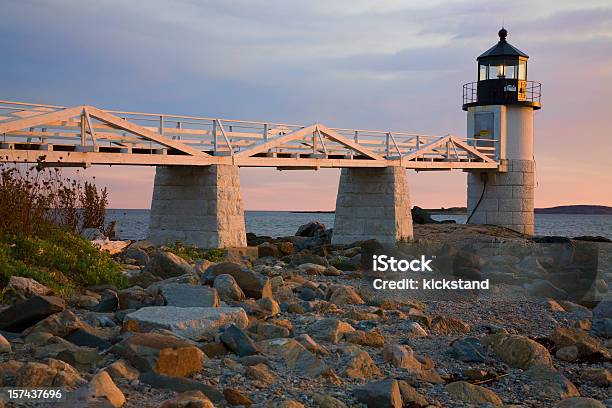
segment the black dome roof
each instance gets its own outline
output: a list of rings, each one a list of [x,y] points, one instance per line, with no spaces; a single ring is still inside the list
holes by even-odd
[[[507,42],[506,39],[508,33],[506,29],[502,27],[502,28],[498,33],[500,39],[498,43],[480,55],[477,59],[479,60],[483,58],[492,57],[502,57],[506,56],[519,57],[529,58],[527,54],[518,49]]]

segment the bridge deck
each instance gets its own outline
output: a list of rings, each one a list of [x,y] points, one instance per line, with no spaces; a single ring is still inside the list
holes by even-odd
[[[451,135],[427,135],[399,132],[333,128],[318,123],[308,126],[278,123],[231,120],[174,115],[103,110],[90,106],[65,107],[5,101],[0,101],[0,162],[43,163],[56,166],[123,165],[191,165],[230,164],[255,167],[277,167],[281,169],[294,169],[401,166],[421,170],[468,169],[498,169],[498,140],[461,138]]]

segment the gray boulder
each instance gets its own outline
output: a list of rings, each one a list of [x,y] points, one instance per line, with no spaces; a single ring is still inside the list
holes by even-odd
[[[593,319],[592,323],[591,334],[596,335],[594,336],[602,337],[607,339],[612,338],[612,318],[596,318],[598,319]]]
[[[528,283],[524,284],[524,287],[530,295],[535,296],[542,297],[546,297],[556,299],[567,299],[568,297],[567,292],[546,280],[540,279],[535,279],[532,283]]]
[[[185,260],[170,252],[164,251],[156,251],[151,257],[150,261],[148,262],[143,271],[151,273],[153,275],[158,276],[164,279],[187,274],[196,274],[194,268]]]
[[[147,292],[153,295],[158,295],[162,286],[173,284],[180,284],[199,285],[200,281],[197,275],[189,274],[169,278],[152,283],[146,287]]]
[[[478,338],[472,337],[467,337],[469,338],[455,340],[451,344],[451,356],[458,360],[466,362],[485,362],[487,353],[485,349]]]
[[[206,358],[204,353],[188,340],[164,333],[137,333],[124,339],[113,346],[110,351],[114,354],[123,358],[128,361],[137,369],[142,372],[154,371],[159,374],[170,375],[177,377],[184,377],[200,371]]]
[[[315,254],[305,254],[301,253],[299,254],[295,254],[291,257],[290,266],[298,266],[304,264],[314,264],[323,266],[328,267],[329,263],[326,258]]]
[[[0,329],[12,332],[19,332],[33,325],[51,315],[64,310],[65,306],[64,301],[60,298],[52,296],[35,296],[23,302],[12,306],[0,312]]]
[[[318,320],[308,328],[309,333],[314,339],[328,341],[336,345],[343,337],[345,333],[355,331],[355,329],[349,324],[340,320],[332,318],[327,318]]]
[[[290,338],[277,338],[279,339],[265,340],[260,342],[259,344],[266,355],[281,357],[288,368],[297,372],[301,375],[313,378],[318,377],[327,372],[330,368],[322,360],[297,341]]]
[[[172,283],[161,286],[159,292],[167,306],[186,307],[219,307],[220,304],[216,289],[205,286],[177,283]]]
[[[123,259],[130,259],[134,261],[140,265],[146,265],[150,260],[149,254],[143,249],[136,245],[132,244],[125,249],[122,254]]]
[[[314,237],[324,233],[326,226],[322,223],[317,221],[313,221],[306,224],[301,225],[298,229],[295,235],[305,237]]]
[[[593,318],[607,318],[612,319],[612,300],[604,300],[600,302],[599,302],[597,306],[593,309]]]
[[[11,276],[4,290],[3,298],[10,303],[13,303],[23,301],[33,296],[47,296],[52,295],[52,290],[46,286],[41,284],[34,279],[15,276]]]
[[[215,277],[214,281],[213,286],[217,291],[220,298],[225,301],[240,301],[246,298],[244,293],[232,275],[228,274],[222,274]]]
[[[172,306],[155,306],[142,308],[125,316],[123,326],[126,331],[147,332],[157,329],[164,329],[186,338],[194,340],[212,340],[219,330],[232,324],[245,329],[248,324],[248,318],[244,309],[233,307],[190,307],[184,308]]]
[[[374,381],[358,387],[353,390],[353,394],[359,402],[363,403],[369,408],[401,408],[403,404],[398,382],[392,378],[380,381]]]
[[[226,328],[220,336],[220,340],[231,350],[241,357],[257,354],[259,353],[259,349],[257,345],[249,336],[245,331],[233,324]]]
[[[150,371],[140,375],[140,381],[156,389],[168,389],[180,393],[197,390],[200,391],[213,402],[218,402],[223,401],[223,394],[211,385],[205,384],[201,381],[192,379],[165,375]]]
[[[148,292],[148,291],[138,286],[134,286],[123,290],[118,293],[118,305],[119,309],[139,309],[143,307],[161,305],[163,304],[163,299],[157,294]]]
[[[272,290],[269,279],[239,264],[232,262],[223,262],[209,267],[204,275],[202,275],[202,280],[207,283],[210,278],[214,280],[217,276],[225,274],[231,275],[247,297],[258,299],[264,297],[272,297]]]

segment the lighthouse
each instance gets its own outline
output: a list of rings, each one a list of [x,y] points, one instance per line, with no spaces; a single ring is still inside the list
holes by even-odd
[[[477,58],[478,81],[465,84],[463,88],[463,110],[467,112],[467,137],[470,144],[484,150],[501,164],[495,171],[468,171],[467,194],[468,224],[490,224],[503,226],[525,234],[534,235],[534,190],[535,186],[534,131],[534,113],[541,108],[541,83],[528,80],[528,55],[507,42],[508,31],[503,28],[499,32],[499,41]]]

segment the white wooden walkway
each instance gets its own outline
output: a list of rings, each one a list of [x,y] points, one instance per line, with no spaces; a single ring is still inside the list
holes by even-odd
[[[331,128],[319,123],[305,126],[279,123],[232,120],[175,115],[104,110],[91,106],[66,107],[6,101],[0,101],[0,162],[42,163],[55,166],[123,165],[193,165],[230,164],[247,167],[276,167],[280,169],[300,169],[398,166],[420,170],[473,169],[496,169],[500,166],[497,159],[498,141],[487,139],[468,139],[450,135],[424,135],[400,132]]]

